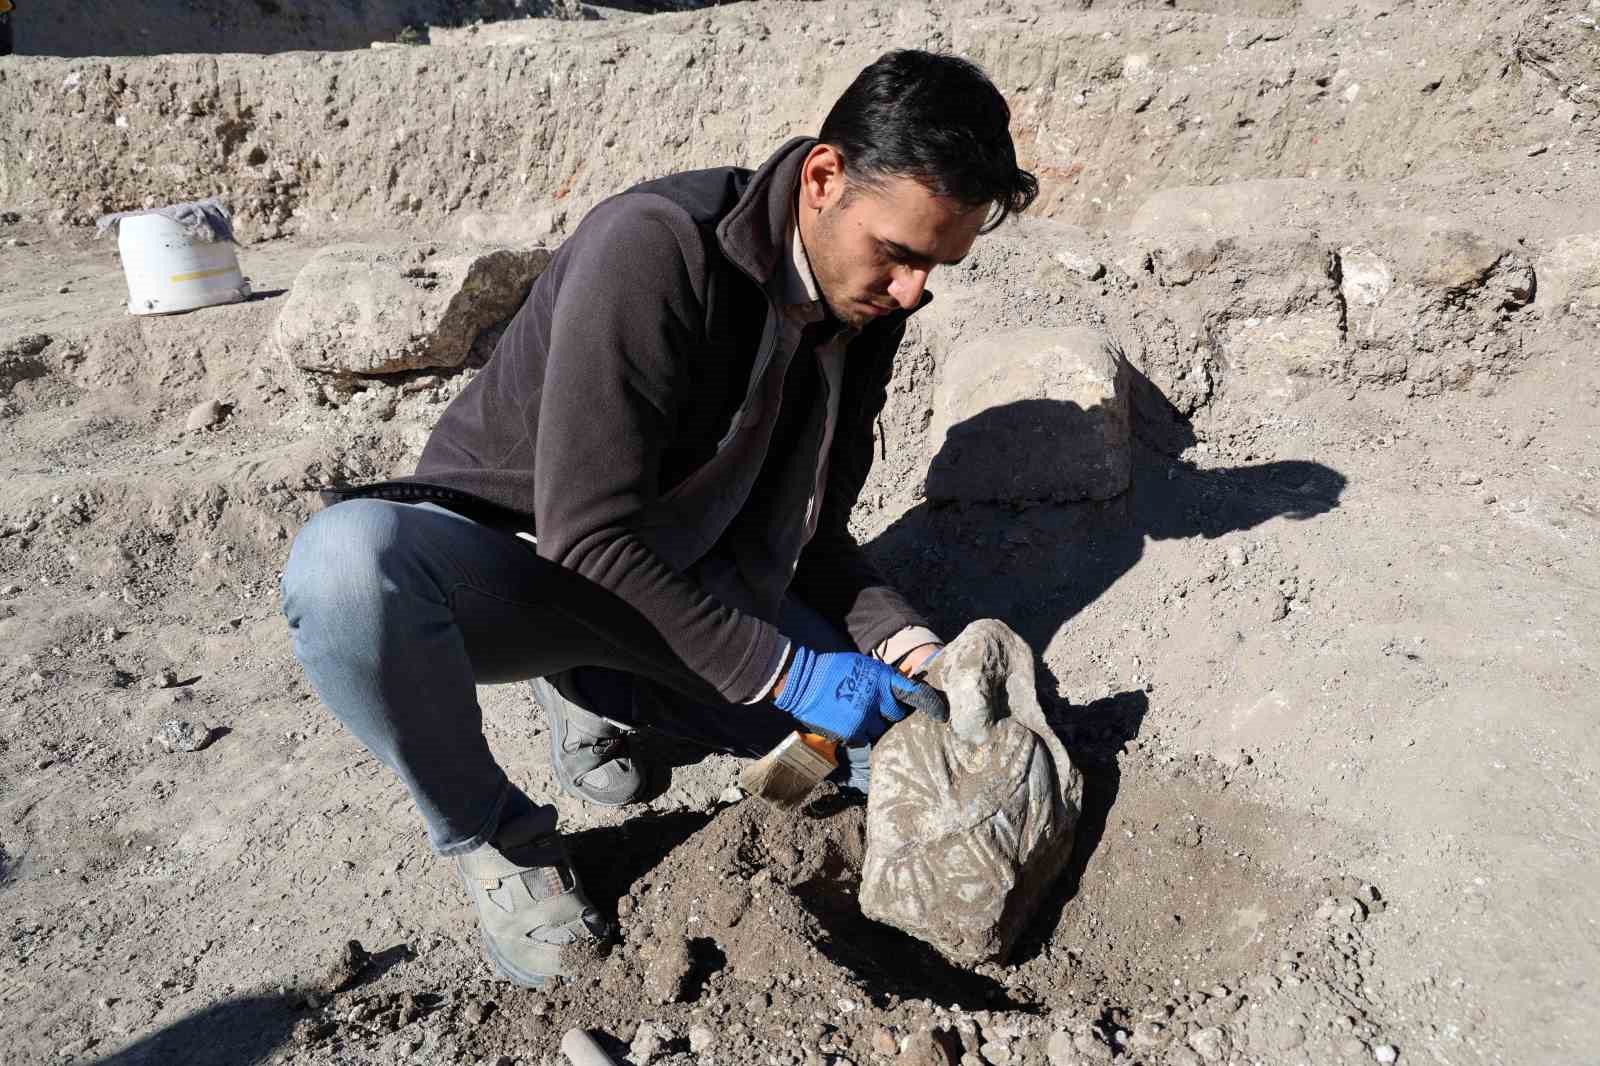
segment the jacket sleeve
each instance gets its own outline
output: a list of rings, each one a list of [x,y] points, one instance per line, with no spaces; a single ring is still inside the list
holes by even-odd
[[[539,403],[536,443],[537,467],[534,506],[538,554],[608,589],[638,611],[688,670],[730,702],[746,702],[758,695],[783,647],[783,638],[772,624],[724,605],[655,555],[637,533],[639,518],[660,493],[661,460],[679,416],[685,358],[703,345],[705,252],[693,224],[657,197],[626,194],[596,208],[573,237],[554,304],[544,382],[531,401]]]
[[[790,591],[834,624],[843,627],[862,653],[870,654],[891,637],[907,627],[928,627],[928,623],[897,591],[889,587],[851,535],[848,522],[873,462],[874,423],[885,402],[894,356],[904,332],[903,322],[884,337],[874,351],[848,356],[845,365],[858,373],[846,375],[816,533],[801,555]]]

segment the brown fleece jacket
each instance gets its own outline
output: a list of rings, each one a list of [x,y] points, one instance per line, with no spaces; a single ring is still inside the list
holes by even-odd
[[[784,587],[845,630],[865,653],[904,627],[927,624],[876,572],[849,534],[847,521],[872,462],[874,419],[881,408],[907,313],[878,318],[849,341],[818,531],[796,559],[768,558],[773,573],[745,573],[742,587],[758,589],[738,604],[709,590],[700,575],[752,513],[764,524],[803,524],[817,464],[785,463],[797,476],[760,475],[785,446],[821,443],[809,415],[789,439],[773,440],[782,405],[826,403],[811,346],[802,343],[790,366],[773,341],[778,308],[769,293],[784,247],[802,159],[815,141],[796,138],[756,171],[724,168],[675,175],[635,187],[596,206],[556,253],[482,371],[441,416],[412,478],[344,491],[337,495],[432,499],[447,505],[491,506],[508,525],[535,533],[539,555],[604,587],[638,610],[692,673],[733,703],[758,697],[784,641],[773,624]]]

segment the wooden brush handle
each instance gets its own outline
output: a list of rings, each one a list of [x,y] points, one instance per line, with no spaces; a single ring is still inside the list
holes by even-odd
[[[836,763],[837,757],[838,742],[818,734],[806,732],[796,732],[802,743],[815,752]]]

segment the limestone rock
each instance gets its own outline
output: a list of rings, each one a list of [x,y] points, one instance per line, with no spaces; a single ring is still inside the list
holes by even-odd
[[[1003,959],[1069,857],[1082,801],[1082,778],[1047,723],[1036,694],[1033,650],[1003,623],[988,618],[971,624],[935,661],[928,678],[950,698],[949,723],[914,714],[891,728],[872,750],[873,785],[868,798],[866,853],[859,899],[864,914],[926,941],[960,964]]]
[[[1554,242],[1548,253],[1539,260],[1539,287],[1537,303],[1556,309],[1570,308],[1590,312],[1600,311],[1600,232],[1569,235]]]
[[[361,375],[384,374],[431,367],[453,368],[465,363],[476,347],[487,356],[480,341],[510,320],[551,258],[544,249],[511,249],[480,245],[403,244],[339,244],[320,250],[297,275],[272,331],[277,348],[296,366],[311,371]]]
[[[1099,331],[1079,327],[1062,329],[1030,328],[989,336],[955,350],[944,367],[936,393],[930,439],[933,456],[927,479],[927,498],[937,502],[999,502],[1104,500],[1126,490],[1131,475],[1129,379],[1127,363],[1115,343]]]

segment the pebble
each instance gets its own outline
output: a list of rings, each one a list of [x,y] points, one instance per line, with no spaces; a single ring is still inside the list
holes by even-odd
[[[1379,1063],[1388,1064],[1396,1063],[1398,1056],[1398,1051],[1394,1046],[1387,1044],[1379,1044],[1372,1049],[1373,1058]]]
[[[993,1066],[1009,1066],[1013,1061],[1013,1054],[1011,1046],[1008,1042],[999,1040],[991,1040],[981,1045],[979,1049],[979,1055],[983,1061]]]
[[[1164,1026],[1158,1022],[1147,1020],[1141,1020],[1134,1025],[1129,1041],[1132,1047],[1137,1050],[1149,1050],[1166,1043],[1169,1038]]]
[[[210,734],[209,728],[178,719],[170,719],[161,723],[154,737],[155,741],[169,753],[195,753],[205,747]]]
[[[0,587],[0,595],[5,595],[7,596],[16,594],[21,591],[21,586],[17,584],[11,583]]]
[[[911,1035],[897,1060],[897,1066],[955,1066],[960,1060],[960,1044],[953,1033],[943,1030],[937,1031],[925,1028]]]
[[[1228,548],[1226,557],[1229,566],[1236,568],[1244,567],[1248,561],[1248,556],[1246,551],[1242,545],[1235,544]]]
[[[689,1030],[688,1039],[690,1049],[694,1054],[699,1054],[709,1050],[717,1044],[717,1036],[715,1032],[705,1025],[696,1025]]]
[[[1097,1061],[1110,1061],[1113,1057],[1113,1050],[1101,1040],[1092,1032],[1079,1033],[1074,1039],[1072,1043],[1078,1054],[1087,1059]]]
[[[1207,1063],[1221,1062],[1226,1058],[1229,1050],[1229,1042],[1227,1036],[1222,1029],[1213,1026],[1200,1029],[1189,1035],[1188,1042],[1191,1048]]]
[[[145,684],[148,688],[162,689],[175,687],[180,682],[175,670],[169,667],[162,669],[146,679]]]
[[[719,797],[720,803],[731,805],[739,802],[743,799],[745,795],[741,788],[736,785],[732,785],[723,790]]]
[[[887,1028],[879,1027],[872,1033],[871,1044],[874,1051],[881,1055],[890,1056],[894,1055],[898,1052],[899,1044],[893,1032]]]
[[[1103,263],[1091,256],[1076,251],[1063,249],[1055,253],[1053,257],[1056,262],[1070,271],[1092,281],[1103,277],[1107,269]]]
[[[207,400],[193,407],[188,414],[186,420],[186,431],[194,432],[208,428],[221,422],[227,414],[227,408],[217,400]]]
[[[1458,484],[1465,486],[1476,486],[1482,484],[1483,478],[1479,475],[1473,472],[1463,471],[1458,476]]]
[[[646,1066],[671,1040],[673,1035],[671,1030],[661,1022],[645,1021],[640,1023],[630,1044],[628,1058],[638,1066]]]

